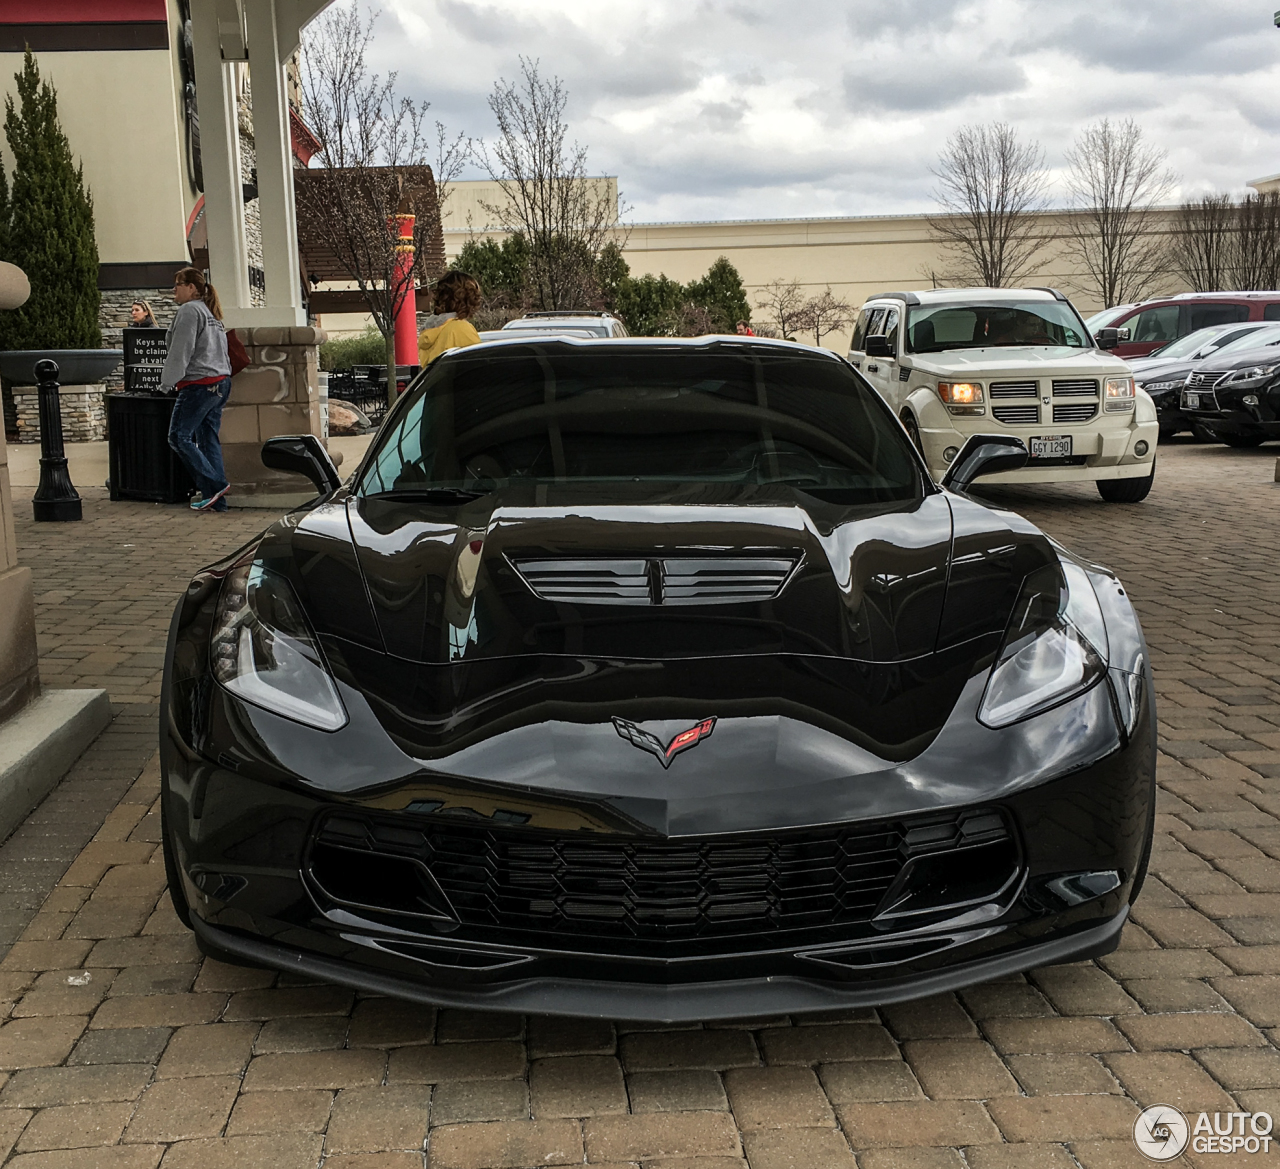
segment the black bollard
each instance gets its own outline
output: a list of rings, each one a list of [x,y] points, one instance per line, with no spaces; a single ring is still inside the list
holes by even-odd
[[[82,502],[71,481],[64,449],[60,402],[59,369],[55,360],[43,359],[35,364],[35,373],[38,383],[41,436],[40,482],[33,499],[34,520],[39,521],[69,521],[82,519]]]

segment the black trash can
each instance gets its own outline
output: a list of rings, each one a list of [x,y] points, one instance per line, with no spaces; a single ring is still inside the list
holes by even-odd
[[[175,398],[167,395],[125,393],[106,394],[110,479],[110,499],[115,500],[139,500],[166,503],[182,503],[195,493],[196,487],[188,471],[168,445],[168,434]]]

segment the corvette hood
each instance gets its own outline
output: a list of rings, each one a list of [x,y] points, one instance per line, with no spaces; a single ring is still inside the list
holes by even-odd
[[[630,767],[656,765],[648,735],[663,745],[713,715],[762,757],[824,759],[823,768],[844,768],[845,743],[860,760],[910,758],[936,736],[969,678],[990,661],[1026,573],[1057,558],[1042,533],[1018,517],[940,492],[906,505],[858,509],[821,503],[788,490],[752,488],[722,502],[600,503],[534,507],[493,496],[453,509],[339,497],[269,532],[258,555],[291,578],[341,680],[358,689],[390,736],[407,754],[459,772],[504,782],[585,764],[593,750],[617,743]],[[706,733],[715,745],[689,753],[705,760],[722,756],[727,736]]]

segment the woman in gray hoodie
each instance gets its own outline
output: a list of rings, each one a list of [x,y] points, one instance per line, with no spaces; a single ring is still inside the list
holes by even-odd
[[[194,511],[227,511],[225,496],[229,489],[222,458],[219,436],[221,415],[231,390],[231,373],[226,334],[217,292],[200,270],[186,266],[175,274],[174,296],[179,306],[167,333],[168,352],[161,379],[163,391],[178,392],[169,430],[169,444],[190,472],[200,493],[189,503]]]

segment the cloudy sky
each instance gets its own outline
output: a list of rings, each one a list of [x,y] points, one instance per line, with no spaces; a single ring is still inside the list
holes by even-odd
[[[402,90],[433,103],[433,112],[450,126],[482,139],[494,132],[486,99],[496,77],[516,77],[521,53],[537,59],[544,73],[558,75],[568,87],[571,131],[588,149],[591,170],[617,175],[633,222],[870,214],[931,210],[932,168],[949,133],[965,123],[1003,120],[1042,143],[1054,169],[1082,127],[1100,118],[1134,118],[1181,178],[1177,198],[1214,189],[1241,191],[1248,179],[1280,172],[1280,30],[1271,25],[1276,0],[879,0],[536,0],[382,0],[371,64],[378,70],[398,69]],[[1054,203],[1067,200],[1059,181]]]

